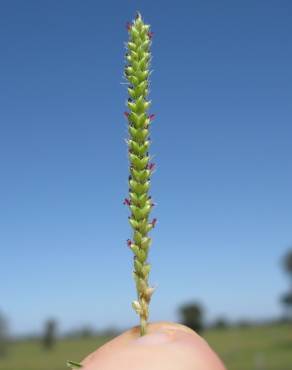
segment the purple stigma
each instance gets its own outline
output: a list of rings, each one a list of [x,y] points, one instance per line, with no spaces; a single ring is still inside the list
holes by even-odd
[[[127,31],[130,31],[132,26],[130,22],[128,22],[127,21],[126,26]]]
[[[131,248],[132,242],[130,239],[127,239],[127,245],[130,249]]]
[[[153,121],[156,115],[154,114],[150,114],[148,117],[150,121]]]
[[[153,228],[154,228],[157,222],[157,220],[158,219],[154,218],[151,223]]]
[[[148,170],[153,171],[155,167],[155,163],[151,163],[153,162],[149,163],[147,167],[148,167]]]
[[[127,198],[125,198],[123,202],[124,205],[130,206],[131,204],[130,200]]]
[[[152,39],[154,34],[154,32],[148,32],[148,35],[149,39]]]
[[[128,120],[129,114],[130,116],[129,112],[124,112],[124,115]]]

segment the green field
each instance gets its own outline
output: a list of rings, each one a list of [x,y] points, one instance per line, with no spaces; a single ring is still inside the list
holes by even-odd
[[[204,336],[210,344],[219,354],[224,361],[228,370],[292,370],[292,326],[284,325],[276,326],[235,328],[212,330],[207,331]],[[62,370],[66,369],[65,362],[69,359],[78,361],[110,338],[99,338],[73,339],[60,340],[54,350],[50,351],[44,351],[39,342],[35,341],[16,342],[10,345],[8,355],[0,360],[0,370]]]

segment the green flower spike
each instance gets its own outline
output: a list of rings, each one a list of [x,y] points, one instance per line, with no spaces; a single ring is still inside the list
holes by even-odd
[[[128,206],[131,212],[129,219],[130,224],[133,230],[133,241],[128,239],[127,243],[134,254],[134,267],[133,276],[136,284],[137,292],[137,300],[132,302],[132,306],[136,312],[140,317],[140,332],[141,336],[146,335],[149,312],[149,304],[154,288],[148,286],[148,278],[150,270],[150,265],[147,261],[148,253],[151,243],[151,239],[147,234],[155,227],[156,219],[149,222],[149,215],[154,205],[148,193],[150,186],[150,180],[154,167],[154,163],[150,163],[149,149],[150,145],[149,128],[155,115],[147,113],[151,103],[148,99],[149,87],[149,77],[150,73],[149,69],[151,57],[150,49],[152,36],[149,25],[145,25],[139,12],[135,20],[127,25],[129,36],[129,40],[127,46],[125,76],[129,83],[128,91],[129,97],[127,104],[129,111],[124,113],[128,121],[129,136],[127,143],[129,150],[130,173],[129,180],[129,199],[124,199],[124,204]]]

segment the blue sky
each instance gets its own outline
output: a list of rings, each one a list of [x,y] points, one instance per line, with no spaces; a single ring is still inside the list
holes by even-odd
[[[124,117],[126,90],[122,76],[127,35],[125,24],[139,10],[154,32],[151,86],[152,112],[157,114],[151,133],[153,144],[151,150],[158,168],[153,177],[151,194],[158,204],[152,215],[159,220],[153,234],[153,245],[149,255],[152,266],[151,283],[158,286],[151,305],[151,320],[178,320],[177,307],[182,303],[195,300],[204,304],[208,320],[223,315],[231,319],[248,318],[257,319],[281,315],[279,295],[287,289],[288,283],[281,269],[281,258],[291,244],[292,197],[291,144],[292,90],[291,1],[285,1],[142,1],[24,1],[8,0],[1,3],[0,26],[0,99],[1,103],[0,164],[1,170],[0,199],[1,293],[0,310],[8,316],[13,334],[40,331],[45,318],[54,317],[59,320],[61,331],[89,323],[99,329],[111,326],[126,327],[137,324],[137,316],[129,305],[136,292],[131,276],[132,255],[125,243],[131,232],[127,219],[128,212],[122,202],[127,193],[128,162],[125,141],[127,131]]]

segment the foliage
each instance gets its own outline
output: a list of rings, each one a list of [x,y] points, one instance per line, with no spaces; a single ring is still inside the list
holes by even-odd
[[[8,335],[8,322],[5,316],[0,312],[0,357],[2,357],[7,354]]]
[[[51,319],[45,323],[45,325],[43,339],[43,344],[44,348],[49,350],[53,348],[56,342],[56,330],[57,324],[55,320]]]
[[[285,271],[290,275],[291,275],[291,279],[292,277],[292,250],[289,250],[286,254],[283,259],[283,266]]]
[[[218,317],[214,322],[212,326],[212,328],[217,329],[224,329],[228,327],[229,325],[229,324],[228,320],[224,317]]]
[[[287,293],[283,294],[281,298],[280,298],[282,303],[286,310],[286,318],[291,320],[292,318],[292,250],[289,250],[286,254],[283,259],[283,266],[284,270],[289,276],[291,280],[290,288]]]
[[[290,293],[287,293],[283,295],[281,301],[282,299],[283,304],[287,306],[291,306],[292,304],[292,292],[288,292]]]
[[[201,332],[203,328],[203,309],[201,305],[197,303],[193,302],[195,303],[189,303],[185,304],[180,307],[179,312],[181,316],[181,322],[192,329],[197,332]]]

